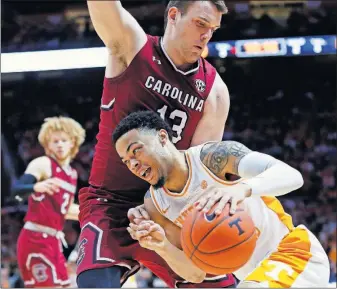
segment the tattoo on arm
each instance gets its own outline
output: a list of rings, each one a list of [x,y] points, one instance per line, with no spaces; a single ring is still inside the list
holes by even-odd
[[[241,159],[246,155],[252,151],[241,143],[234,141],[223,141],[206,145],[202,148],[200,156],[201,160],[206,166],[209,169],[218,177],[225,180],[226,179],[225,175],[228,173],[238,175],[238,166]]]

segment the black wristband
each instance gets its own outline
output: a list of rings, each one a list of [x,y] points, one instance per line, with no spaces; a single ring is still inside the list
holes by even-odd
[[[37,180],[34,175],[28,174],[24,174],[12,185],[11,192],[12,196],[14,196],[17,200],[21,201],[32,193],[34,192],[34,186],[37,181]]]

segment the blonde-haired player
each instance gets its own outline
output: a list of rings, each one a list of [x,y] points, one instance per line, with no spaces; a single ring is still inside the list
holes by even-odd
[[[76,190],[77,178],[77,173],[70,165],[71,160],[75,157],[79,150],[80,145],[85,141],[85,131],[79,123],[68,117],[51,117],[46,119],[39,132],[38,139],[45,151],[45,156],[38,157],[30,162],[23,176],[12,186],[12,192],[18,200],[28,197],[28,209],[25,218],[25,224],[20,234],[17,245],[18,264],[26,287],[62,287],[70,284],[66,267],[66,261],[62,252],[62,241],[65,245],[64,235],[62,231],[65,219],[77,219],[78,211],[78,205],[73,203]]]

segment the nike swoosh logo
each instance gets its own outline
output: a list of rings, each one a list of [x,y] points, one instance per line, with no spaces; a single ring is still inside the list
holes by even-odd
[[[115,103],[115,98],[113,99],[107,104],[103,104],[101,105],[101,109],[107,111],[111,110],[113,107],[114,101]]]
[[[162,210],[163,214],[166,214],[170,207],[170,204],[167,208]]]

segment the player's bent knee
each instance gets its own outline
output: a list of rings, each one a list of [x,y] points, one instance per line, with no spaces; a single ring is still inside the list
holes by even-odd
[[[91,269],[80,273],[77,277],[77,282],[78,288],[89,288],[87,287],[96,288],[120,288],[121,286],[120,280],[122,273],[122,268],[118,266],[111,266],[113,267]]]
[[[243,281],[238,284],[237,288],[265,288],[261,283],[252,281]]]

